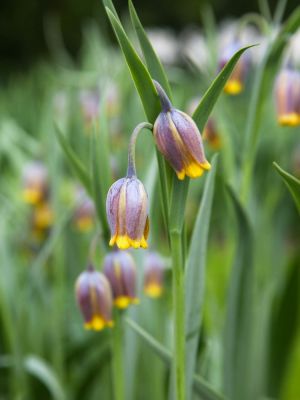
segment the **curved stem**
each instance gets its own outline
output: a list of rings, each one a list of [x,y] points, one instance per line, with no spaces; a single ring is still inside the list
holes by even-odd
[[[261,33],[266,34],[271,30],[267,21],[262,15],[255,13],[246,13],[240,20],[237,30],[238,35],[242,32],[245,27],[246,26],[250,23],[254,24],[259,30]]]
[[[131,136],[129,144],[128,153],[128,160],[127,177],[129,178],[133,176],[136,176],[135,157],[135,148],[136,142],[138,135],[142,129],[147,129],[151,130],[153,129],[153,125],[147,122],[143,122],[139,124],[138,124],[132,133]]]
[[[161,103],[161,105],[163,112],[167,112],[171,110],[172,106],[172,104],[166,93],[162,87],[157,81],[153,80],[153,82],[158,93],[159,98]]]
[[[123,333],[122,335],[123,327],[123,322],[121,312],[118,308],[115,312],[115,325],[112,331],[112,352],[113,356],[112,363],[113,381],[114,391],[114,400],[123,400],[125,396],[124,387],[124,376],[123,353]]]

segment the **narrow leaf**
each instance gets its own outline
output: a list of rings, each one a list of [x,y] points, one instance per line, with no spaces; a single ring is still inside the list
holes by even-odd
[[[249,370],[252,356],[250,342],[252,322],[252,301],[253,279],[253,233],[245,210],[238,199],[232,188],[228,186],[228,192],[237,220],[237,247],[231,274],[228,295],[228,307],[225,325],[224,372],[224,382],[225,392],[228,397],[233,400],[243,399],[246,400],[255,398],[251,394],[255,388],[251,387],[251,382]]]
[[[171,98],[171,91],[167,77],[163,67],[156,53],[153,48],[141,23],[131,0],[129,0],[129,7],[132,24],[135,29],[137,35],[143,52],[148,69],[153,79],[157,80],[164,88],[168,96]]]
[[[299,213],[300,213],[300,180],[299,180],[284,170],[275,162],[274,161],[273,165],[281,176],[284,182],[288,188],[292,196]]]
[[[193,115],[194,120],[198,126],[199,130],[202,131],[215,104],[222,91],[236,64],[243,53],[249,48],[254,46],[248,46],[243,48],[236,52],[233,56],[227,63],[222,70],[214,80],[208,89],[205,93],[200,102]]]
[[[212,168],[207,175],[203,195],[193,231],[188,258],[186,263],[185,278],[185,295],[186,337],[186,370],[187,396],[189,399],[191,395],[193,376],[196,363],[197,350],[198,346],[202,316],[202,309],[204,296],[205,280],[206,253],[209,229],[212,204],[217,166],[217,155],[215,155],[212,161]]]
[[[150,75],[134,48],[120,23],[113,13],[106,7],[106,11],[120,46],[125,58],[134,82],[141,99],[143,106],[149,122],[154,123],[155,120],[160,111],[160,108],[158,96]]]
[[[68,143],[65,137],[57,126],[56,125],[55,130],[56,136],[63,151],[74,173],[79,180],[86,189],[89,194],[91,194],[91,183],[89,175],[86,169],[82,163],[76,155],[73,150]]]
[[[161,359],[164,362],[170,367],[172,357],[171,351],[165,347],[154,338],[139,325],[136,322],[129,318],[126,318],[125,321],[144,341]],[[215,391],[205,380],[198,375],[194,374],[193,378],[193,382],[194,390],[200,395],[202,400],[224,400],[223,396]]]
[[[24,367],[26,371],[43,383],[48,390],[51,394],[54,400],[61,400],[66,399],[66,395],[63,388],[51,366],[47,364],[44,360],[36,356],[27,356],[24,361]]]

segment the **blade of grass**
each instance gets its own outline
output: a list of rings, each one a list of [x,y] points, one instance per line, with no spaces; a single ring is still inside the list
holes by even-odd
[[[214,191],[214,187],[217,168],[217,155],[215,155],[212,161],[212,169],[207,175],[200,207],[197,216],[192,236],[188,258],[186,262],[185,277],[185,306],[186,344],[186,370],[187,392],[187,398],[191,398],[193,376],[195,369],[197,352],[199,340],[202,315],[202,309],[204,296],[205,280],[206,253],[209,229],[211,211]]]
[[[300,180],[299,180],[284,170],[275,162],[273,162],[273,166],[274,166],[276,170],[282,178],[284,182],[288,188],[292,196],[298,211],[300,214]]]

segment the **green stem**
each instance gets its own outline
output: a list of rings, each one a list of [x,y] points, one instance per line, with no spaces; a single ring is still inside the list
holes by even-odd
[[[185,341],[184,308],[184,286],[183,263],[182,240],[180,231],[170,231],[170,239],[172,258],[173,277],[172,281],[174,318],[174,334],[173,357],[173,372],[175,380],[176,394],[176,400],[185,400]]]
[[[139,134],[141,130],[145,128],[146,129],[152,130],[153,129],[153,125],[149,123],[145,122],[141,122],[143,123],[138,124],[134,130],[131,136],[129,144],[128,153],[128,162],[127,177],[129,177],[136,176],[135,155],[135,151],[136,141]]]
[[[112,331],[112,355],[113,353],[112,362],[113,381],[114,395],[114,400],[124,400],[124,379],[123,356],[123,321],[122,316],[120,310],[115,310],[115,325]]]

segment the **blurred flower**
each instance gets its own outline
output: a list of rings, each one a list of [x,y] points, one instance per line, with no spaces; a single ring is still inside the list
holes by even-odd
[[[40,161],[34,161],[27,164],[24,169],[23,176],[23,191],[22,195],[24,202],[34,205],[36,205],[44,201],[48,198],[49,191],[48,180],[48,175],[47,171],[45,167]]]
[[[149,252],[146,257],[145,263],[144,278],[144,290],[147,295],[154,298],[160,297],[163,291],[164,281],[164,273],[165,265],[163,260],[161,256],[157,253],[153,252]]]
[[[118,308],[123,309],[127,308],[131,304],[136,304],[139,302],[136,296],[136,268],[134,260],[130,254],[124,251],[113,251],[105,257],[104,262],[104,272],[111,286],[113,295],[114,303]]]
[[[107,86],[106,93],[105,91],[106,105],[106,110],[109,117],[113,117],[119,113],[120,109],[120,95],[118,86],[113,82],[111,80]]]
[[[92,125],[93,121],[97,119],[99,115],[100,97],[99,91],[96,87],[95,89],[83,90],[80,93],[79,98],[83,115],[87,125]]]
[[[89,231],[93,227],[95,218],[95,208],[94,203],[88,196],[85,191],[82,187],[78,187],[76,191],[76,199],[75,201],[77,205],[74,212],[73,221],[75,225],[78,230],[84,232]]]
[[[299,71],[294,70],[289,67],[285,67],[278,75],[276,79],[275,86],[275,96],[278,124],[285,126],[295,126],[300,125],[300,75]]]
[[[47,203],[41,203],[36,206],[33,210],[32,219],[32,225],[34,230],[43,231],[48,229],[52,224],[54,219],[52,210],[49,204]]]
[[[210,117],[207,122],[204,128],[203,133],[203,140],[207,142],[210,147],[215,150],[216,150],[220,149],[221,145],[221,139],[215,122],[213,118]]]
[[[85,322],[84,321],[84,326],[86,329],[101,330],[107,326],[112,327],[113,326],[112,315],[112,295],[109,283],[106,277],[101,273],[95,270],[93,266],[89,265],[86,271],[82,272],[77,279],[75,288],[77,301]]]
[[[126,249],[130,247],[138,248],[140,247],[147,248],[147,240],[149,228],[148,211],[148,196],[142,183],[134,174],[133,176],[119,179],[109,189],[106,202],[106,208],[107,216],[111,232],[110,246],[116,245],[121,249]]]
[[[180,47],[182,56],[191,62],[196,66],[202,71],[204,71],[208,68],[210,53],[208,48],[207,43],[204,37],[199,31],[189,29],[182,33],[181,38],[181,43]]]
[[[161,86],[156,81],[155,84],[159,95],[162,107],[162,111],[157,118],[155,122],[153,132],[156,143],[159,150],[174,168],[179,180],[183,180],[186,175],[193,179],[201,176],[205,170],[209,170],[211,167],[205,156],[202,142],[201,135],[194,121],[185,113],[174,108]]]
[[[250,65],[250,60],[249,56],[246,51],[240,58],[236,64],[233,70],[224,87],[225,93],[232,95],[236,95],[240,93],[244,88],[245,79]],[[243,47],[240,42],[236,40],[224,48],[219,59],[218,68],[220,72],[226,64],[231,58],[239,49]]]
[[[147,34],[150,41],[153,47],[161,61],[165,64],[174,64],[178,59],[178,41],[172,31],[165,29],[160,29],[154,28],[156,29],[151,29],[147,30]]]

